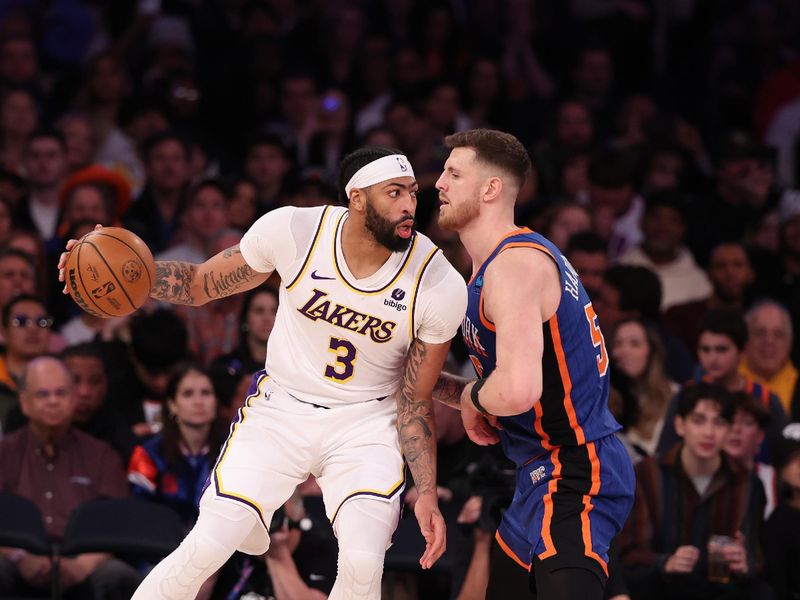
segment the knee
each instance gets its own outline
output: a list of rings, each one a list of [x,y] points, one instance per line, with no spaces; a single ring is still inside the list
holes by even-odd
[[[373,581],[376,575],[380,578],[383,569],[384,555],[375,553],[357,550],[348,550],[340,549],[339,560],[339,568],[340,574],[346,574],[348,578],[357,583],[367,584]]]

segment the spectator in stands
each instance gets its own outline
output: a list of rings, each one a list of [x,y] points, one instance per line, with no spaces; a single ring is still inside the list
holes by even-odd
[[[734,407],[732,396],[722,387],[700,382],[683,390],[674,422],[682,442],[661,458],[646,457],[637,466],[637,488],[634,508],[619,538],[620,553],[632,599],[664,599],[699,600],[728,597],[760,598],[752,588],[757,586],[752,577],[757,568],[758,542],[763,510],[763,491],[755,476],[727,458],[721,449],[730,430]],[[726,535],[732,539],[721,557],[731,582],[723,585],[709,581],[709,544],[711,535]],[[751,595],[725,596],[734,592]]]
[[[228,224],[227,205],[227,192],[218,180],[209,179],[199,183],[188,192],[186,206],[182,215],[182,226],[175,236],[181,242],[171,246],[156,256],[156,260],[171,261],[184,261],[199,264],[211,257],[217,244],[219,237],[224,233]]]
[[[20,381],[21,405],[29,421],[28,426],[0,441],[0,490],[26,497],[37,505],[43,516],[47,532],[54,542],[61,542],[70,513],[83,502],[103,497],[122,498],[128,495],[122,463],[112,448],[71,426],[75,405],[74,386],[69,372],[60,360],[44,356],[31,362]],[[73,556],[60,557],[58,571],[62,588],[68,591],[66,597],[76,599],[113,600],[130,598],[140,579],[137,570],[106,553],[84,553]],[[0,594],[20,594],[34,589],[41,593],[49,588],[54,569],[50,556],[33,556],[21,549],[5,548],[0,559]]]
[[[680,388],[666,376],[664,366],[664,351],[658,335],[654,330],[640,319],[632,319],[620,322],[614,330],[610,346],[610,351],[615,367],[630,379],[633,392],[637,400],[633,415],[626,415],[627,427],[624,432],[627,440],[640,455],[654,455],[669,404],[671,399]]]
[[[142,152],[147,175],[147,183],[142,193],[123,217],[123,224],[145,241],[155,255],[168,247],[179,227],[185,202],[185,193],[190,179],[189,146],[183,138],[174,133],[165,132],[154,135],[143,144]]]
[[[60,192],[61,212],[58,233],[63,239],[69,229],[78,221],[87,220],[107,226],[119,226],[119,217],[127,211],[131,201],[130,185],[121,175],[100,165],[93,165],[73,173],[65,182]]]
[[[706,272],[714,290],[708,298],[672,307],[664,312],[664,325],[674,333],[690,348],[694,350],[697,346],[698,326],[704,315],[711,309],[730,309],[743,312],[751,297],[755,275],[747,250],[744,245],[738,242],[723,242],[712,248]]]
[[[111,407],[120,414],[137,437],[145,438],[159,431],[162,425],[162,409],[171,370],[177,364],[186,359],[188,353],[186,328],[181,320],[169,310],[159,309],[151,313],[140,311],[130,319],[130,345],[117,341],[107,348],[110,377],[109,386],[114,392],[109,398]]]
[[[188,529],[197,519],[199,500],[223,442],[227,435],[227,426],[219,417],[219,407],[216,394],[210,377],[204,369],[197,364],[185,363],[174,368],[167,385],[163,429],[135,448],[128,469],[128,477],[134,494],[169,506],[178,512]]]
[[[6,248],[0,251],[0,310],[7,305],[10,300],[21,294],[34,294],[36,290],[36,274],[32,256],[27,253],[15,248]]]
[[[30,137],[37,128],[39,120],[39,111],[34,96],[27,90],[23,88],[12,88],[5,91],[0,98],[0,164],[4,170],[19,176],[27,173],[24,164],[26,150]]]
[[[249,179],[240,179],[233,184],[233,191],[229,198],[228,207],[228,219],[230,226],[241,231],[242,233],[246,232],[249,228],[261,214],[258,202],[256,186]]]
[[[277,312],[279,299],[277,291],[273,288],[266,286],[261,286],[250,291],[246,294],[243,302],[240,317],[240,335],[238,348],[232,352],[218,357],[213,362],[214,366],[234,373],[239,371],[252,374],[264,368],[266,357],[267,343],[272,330]]]
[[[6,35],[0,44],[0,86],[35,86],[40,83],[36,77],[40,75],[38,54],[35,42],[32,37],[20,33],[15,35]]]
[[[607,243],[594,232],[588,231],[574,234],[569,239],[564,249],[568,259],[580,276],[582,284],[591,298],[595,298],[603,281],[603,276],[608,266]]]
[[[261,134],[251,139],[247,146],[243,168],[245,176],[255,185],[258,210],[260,214],[280,205],[282,196],[287,183],[287,176],[292,165],[287,148],[278,136]]]
[[[786,416],[780,401],[769,389],[750,378],[742,376],[738,371],[743,351],[748,339],[747,326],[741,314],[733,311],[715,310],[708,312],[701,324],[697,352],[701,369],[696,379],[714,383],[723,387],[731,393],[746,392],[755,397],[770,412],[771,422],[766,437],[757,457],[762,462],[771,463],[771,447],[780,436],[780,431],[787,421]],[[677,408],[678,396],[672,401],[658,447],[659,454],[668,451],[677,440],[676,432],[670,424]]]
[[[684,382],[691,377],[693,364],[690,354],[681,341],[664,328],[660,320],[661,288],[659,278],[646,267],[625,265],[615,265],[606,270],[603,276],[603,282],[592,301],[604,332],[609,336],[620,321],[629,318],[640,318],[655,327],[666,350],[666,366],[669,377],[676,382]]]
[[[323,600],[328,597],[336,577],[336,558],[337,548],[333,531],[321,512],[310,515],[299,487],[282,508],[284,519],[273,520],[275,527],[271,528],[270,539],[270,547],[265,556],[268,577],[267,594],[277,600],[293,600],[298,597],[307,600]]]
[[[47,352],[52,322],[45,305],[41,299],[33,295],[21,294],[9,301],[2,309],[2,326],[5,339],[5,349],[0,354],[0,418],[5,424],[8,411],[16,405],[19,391],[18,386],[26,367],[31,361]]]
[[[767,578],[775,593],[775,600],[793,600],[800,596],[800,571],[797,567],[800,562],[800,423],[796,422],[786,426],[783,431],[781,447],[776,465],[780,475],[780,495],[777,508],[772,514],[765,527],[764,537],[765,559]]]
[[[800,415],[800,390],[798,370],[793,363],[790,356],[793,340],[791,316],[783,305],[770,299],[757,303],[746,314],[749,337],[739,369],[741,374],[769,388],[780,400],[786,414],[791,416]]]
[[[723,448],[729,458],[736,461],[747,470],[756,474],[760,480],[765,492],[765,509],[764,518],[767,519],[776,506],[777,482],[776,470],[771,465],[755,460],[760,448],[764,440],[771,417],[768,409],[752,395],[745,392],[738,392],[733,394],[735,409],[730,431],[725,441]]]
[[[712,293],[711,285],[704,271],[699,268],[684,242],[687,224],[685,199],[679,192],[663,191],[651,194],[646,200],[641,222],[641,230],[644,236],[641,242],[621,255],[618,259],[620,263],[644,266],[654,272],[660,278],[662,290],[661,310],[664,311],[672,307],[707,299]]]
[[[644,210],[644,201],[635,192],[632,168],[627,157],[619,152],[609,151],[593,156],[588,168],[589,189],[589,199],[594,212],[596,231],[609,241],[609,255],[613,260],[642,241],[641,221]]]
[[[78,112],[71,112],[61,116],[55,124],[56,130],[60,132],[66,142],[68,172],[75,173],[90,166],[94,161],[97,149],[97,140],[92,121],[88,115]]]
[[[62,135],[54,131],[40,131],[30,136],[25,153],[24,163],[30,187],[30,194],[22,199],[16,210],[15,221],[17,226],[38,231],[46,244],[55,239],[59,211],[60,207],[58,194],[67,174],[66,145]]]
[[[533,229],[539,232],[561,249],[565,249],[571,237],[576,234],[590,231],[592,227],[592,216],[587,208],[576,203],[561,203],[548,208],[538,219]]]
[[[84,432],[108,444],[117,451],[125,465],[128,461],[136,444],[136,439],[122,417],[110,407],[107,400],[109,394],[107,369],[104,358],[102,344],[94,343],[84,343],[66,348],[60,357],[71,374],[74,383],[75,409],[73,416],[73,424]]]

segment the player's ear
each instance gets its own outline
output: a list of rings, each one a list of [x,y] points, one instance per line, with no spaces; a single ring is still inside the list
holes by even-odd
[[[489,202],[497,201],[503,189],[503,181],[498,177],[494,176],[488,178],[484,183],[482,196],[484,201]]]
[[[349,202],[349,206],[348,204],[350,210],[355,210],[360,212],[364,210],[364,206],[366,195],[360,188],[355,188],[350,191]]]

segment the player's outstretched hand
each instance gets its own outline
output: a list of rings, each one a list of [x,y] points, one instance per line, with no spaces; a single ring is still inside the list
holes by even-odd
[[[420,495],[414,507],[415,515],[418,521],[421,532],[426,542],[425,552],[420,560],[420,564],[423,569],[430,569],[446,550],[446,526],[442,515],[438,507],[438,497],[433,491]]]
[[[58,280],[65,283],[65,284],[62,290],[63,295],[68,293],[67,287],[65,281],[65,275],[64,271],[68,255],[72,248],[77,242],[79,240],[71,239],[66,242],[65,251],[61,253],[58,263]],[[103,229],[101,224],[97,224],[95,230]]]
[[[488,417],[479,412],[473,405],[470,396],[472,386],[475,382],[471,382],[464,388],[461,398],[461,416],[467,434],[472,441],[477,444],[483,446],[493,445],[499,442],[499,437],[496,430],[500,427],[496,417],[492,416]]]

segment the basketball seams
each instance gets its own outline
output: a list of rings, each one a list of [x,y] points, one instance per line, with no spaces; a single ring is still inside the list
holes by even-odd
[[[94,244],[88,240],[82,243],[91,245],[99,257],[103,262],[111,275],[119,286],[122,293],[123,293],[133,309],[137,311],[137,307],[132,300],[125,287],[104,256]],[[138,253],[135,254],[138,258]],[[116,237],[115,240],[119,241]],[[113,237],[112,235],[107,237]]]
[[[86,296],[99,311],[111,317],[117,316],[101,308],[91,296],[91,294],[88,289],[83,280],[83,272],[80,266],[80,257],[83,244],[88,242],[81,241],[76,245],[78,246],[72,250],[77,251],[75,265],[75,269],[79,278],[81,286]],[[95,252],[99,255],[97,248],[91,245]]]
[[[148,289],[152,289],[153,282],[148,268],[147,267],[147,261],[142,257],[137,249],[118,237],[105,233],[101,231],[90,232],[94,235],[102,236],[111,238],[130,249],[142,263],[143,266],[148,278]]]

